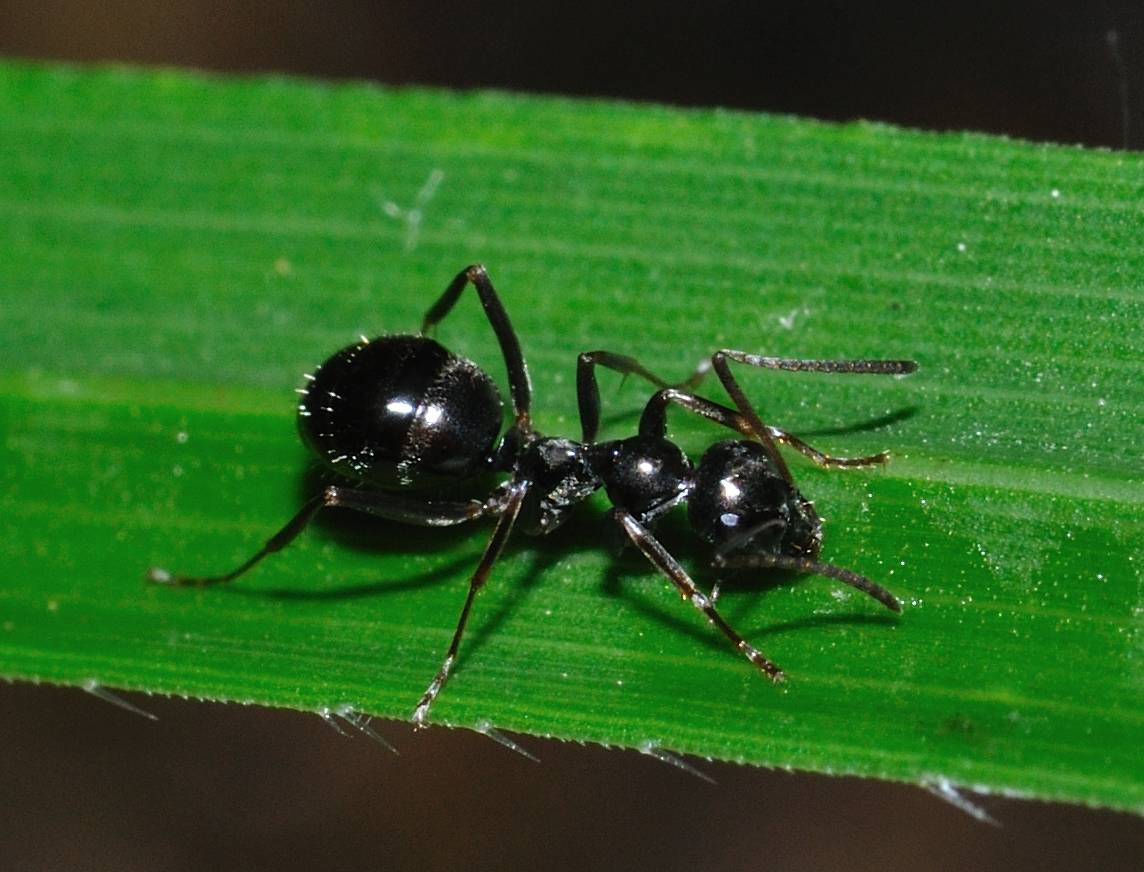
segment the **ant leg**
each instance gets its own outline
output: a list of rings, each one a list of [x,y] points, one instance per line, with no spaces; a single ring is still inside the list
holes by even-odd
[[[615,518],[623,531],[657,569],[677,586],[683,598],[704,614],[730,641],[734,647],[742,653],[758,668],[777,683],[786,679],[780,668],[742,638],[718,612],[708,596],[701,592],[683,568],[646,527],[641,524],[627,510],[615,509]]]
[[[818,466],[826,468],[852,468],[883,464],[889,460],[890,455],[889,451],[883,451],[873,455],[855,457],[833,456],[820,451],[794,435],[775,427],[768,425],[771,435],[775,442],[788,445],[814,462]]]
[[[659,391],[651,397],[644,409],[639,424],[639,434],[644,437],[665,438],[667,429],[666,417],[667,407],[673,403],[699,416],[749,437],[755,437],[754,431],[743,416],[734,410],[685,391],[670,387]]]
[[[584,442],[594,442],[598,429],[601,404],[595,366],[603,366],[625,375],[636,374],[668,393],[653,398],[659,407],[674,402],[693,412],[752,438],[756,438],[756,430],[744,416],[728,408],[679,389],[696,387],[712,368],[716,357],[704,359],[686,381],[672,384],[649,371],[633,358],[601,350],[582,353],[577,361],[577,390]],[[916,362],[904,360],[867,360],[829,361],[771,358],[728,350],[716,353],[751,365],[796,371],[904,374],[916,370]],[[793,434],[771,425],[765,425],[773,441],[788,445],[821,467],[832,468],[856,467],[885,463],[889,457],[888,452],[858,457],[833,456],[820,451]],[[659,425],[650,409],[645,409],[649,431],[662,436],[666,431],[666,424]]]
[[[647,404],[640,422],[640,435],[663,437],[666,432],[666,407],[673,403],[695,414],[740,433],[749,438],[755,438],[755,431],[745,417],[736,411],[717,403],[675,388],[658,391]],[[820,451],[794,435],[772,425],[765,425],[772,439],[777,443],[787,444],[820,466],[827,468],[846,468],[872,465],[886,462],[890,456],[888,452],[862,457],[843,457],[833,456]]]
[[[529,481],[514,481],[509,485],[506,497],[501,508],[501,515],[477,567],[470,579],[469,589],[451,642],[443,662],[434,678],[418,702],[411,719],[416,729],[426,727],[426,720],[430,707],[447,681],[457,656],[461,639],[476,595],[483,587],[510,534],[530,485]]]
[[[774,568],[824,576],[843,582],[867,594],[895,613],[901,613],[902,609],[900,601],[890,592],[871,580],[848,569],[806,558],[772,554],[759,554],[739,555],[730,558],[724,557],[722,550],[715,553],[712,563],[716,568],[733,568],[737,569],[758,568]]]
[[[582,442],[589,443],[594,442],[598,431],[601,406],[599,388],[594,368],[599,364],[620,373],[625,377],[630,374],[637,374],[660,388],[668,388],[670,384],[640,365],[634,358],[600,350],[580,354],[577,361],[577,392],[582,431]]]
[[[712,366],[739,411],[749,424],[755,437],[761,442],[785,480],[793,486],[793,479],[787,466],[777,449],[769,426],[765,425],[730,371],[727,361],[731,360],[757,367],[790,371],[806,371],[865,374],[906,374],[917,370],[916,362],[908,360],[825,360],[774,358],[725,349],[717,351],[711,357]]]
[[[282,550],[292,542],[310,522],[320,509],[328,507],[343,507],[405,523],[427,526],[451,526],[463,523],[497,511],[497,504],[491,499],[484,503],[477,501],[459,502],[414,500],[384,493],[365,490],[356,490],[330,486],[308,501],[291,520],[276,533],[252,556],[233,570],[223,575],[198,577],[173,574],[165,569],[154,567],[148,571],[147,577],[152,582],[174,586],[203,586],[227,583],[241,576],[269,555]]]
[[[594,442],[598,431],[600,407],[600,396],[595,370],[596,365],[603,366],[619,373],[625,377],[632,374],[638,375],[659,388],[691,388],[697,385],[710,369],[710,360],[704,359],[695,372],[683,382],[670,383],[650,371],[632,357],[601,350],[580,353],[577,363],[577,390],[583,435],[581,441],[587,443]]]
[[[736,564],[726,562],[723,558],[744,543],[769,529],[780,529],[785,525],[784,521],[778,518],[773,518],[754,525],[722,545],[717,549],[711,562],[711,566],[718,569],[723,567],[736,568]],[[722,579],[717,577],[712,585],[711,598],[713,602],[717,602],[721,591]]]
[[[476,289],[487,318],[498,340],[506,366],[515,418],[519,426],[526,430],[531,428],[530,414],[531,388],[526,365],[516,333],[484,266],[478,264],[469,266],[458,274],[426,314],[420,332],[425,333],[446,317],[456,303],[467,284],[471,282]]]

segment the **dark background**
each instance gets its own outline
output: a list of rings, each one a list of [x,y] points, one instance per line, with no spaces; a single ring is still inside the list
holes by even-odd
[[[543,760],[535,765],[475,734],[438,730],[416,735],[403,723],[378,724],[402,753],[398,758],[363,738],[342,739],[313,715],[158,699],[136,700],[162,717],[154,724],[77,691],[0,684],[0,869],[436,869],[440,868],[881,869],[1144,869],[1144,830],[1139,817],[991,797],[980,800],[1004,827],[984,826],[917,788],[703,763],[717,787],[638,754],[524,740]],[[147,0],[0,2],[0,53],[14,57],[190,66],[219,71],[266,71],[454,87],[487,87],[793,113],[837,120],[865,118],[934,129],[973,129],[1039,140],[1116,147],[1144,147],[1144,2],[1012,3],[730,3],[558,3],[268,2],[261,4]]]
[[[1144,147],[1144,4],[1136,0],[935,3],[929,2],[732,2],[717,0],[694,4],[636,0],[626,3],[508,2],[426,3],[367,0],[271,0],[257,5],[211,0],[40,0],[0,0],[0,51],[16,56],[190,66],[223,71],[283,71],[311,76],[464,87],[490,87],[785,112],[839,120],[866,118],[935,129],[973,129],[1047,141],[1123,147],[1126,102],[1131,146]]]

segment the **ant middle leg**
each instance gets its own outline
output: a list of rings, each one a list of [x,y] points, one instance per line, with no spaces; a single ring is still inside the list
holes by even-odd
[[[494,564],[499,557],[515,523],[530,485],[529,481],[511,481],[508,486],[498,521],[477,567],[470,579],[469,588],[450,644],[443,662],[436,675],[419,700],[412,716],[413,725],[419,729],[425,727],[429,710],[449,677],[458,654],[460,644],[476,595],[484,586]]]
[[[305,503],[299,511],[253,555],[230,572],[214,576],[191,576],[174,574],[164,568],[152,567],[146,577],[154,583],[176,586],[204,586],[228,583],[244,574],[268,556],[284,549],[307,527],[319,510],[329,507],[341,507],[405,523],[423,526],[455,526],[497,512],[500,508],[493,497],[483,503],[475,500],[464,502],[415,500],[387,493],[330,486]]]
[[[602,366],[624,375],[638,375],[661,389],[648,404],[641,419],[640,434],[664,437],[666,430],[666,405],[673,402],[699,415],[740,433],[748,438],[756,438],[752,425],[741,413],[683,390],[697,385],[711,368],[711,359],[707,357],[685,382],[670,384],[631,357],[602,350],[580,353],[577,363],[577,392],[583,443],[594,442],[598,433],[601,403],[595,367]],[[773,441],[788,445],[823,468],[851,468],[885,463],[889,457],[888,452],[858,457],[833,456],[819,450],[793,434],[772,425],[765,425]]]
[[[587,443],[595,442],[599,427],[601,402],[598,383],[595,371],[595,366],[603,366],[619,373],[625,377],[631,374],[638,375],[660,388],[670,388],[669,383],[647,369],[631,357],[602,350],[580,353],[577,362],[577,393],[582,432],[582,442]]]
[[[729,359],[755,367],[788,371],[833,373],[840,374],[882,374],[901,375],[915,372],[919,366],[916,361],[905,359],[815,359],[772,357],[728,349],[721,349],[713,354],[711,359],[712,367],[719,371],[719,359]]]

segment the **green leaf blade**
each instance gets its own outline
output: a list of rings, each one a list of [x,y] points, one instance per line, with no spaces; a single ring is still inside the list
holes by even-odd
[[[827,473],[793,458],[794,474],[827,519],[824,558],[882,581],[907,605],[900,619],[822,579],[775,579],[724,594],[724,614],[791,675],[787,689],[771,687],[635,556],[613,557],[602,500],[548,540],[515,540],[481,597],[457,672],[433,712],[444,721],[633,746],[651,742],[680,751],[748,762],[921,781],[942,777],[996,791],[1142,809],[1142,421],[1141,158],[962,135],[933,136],[869,125],[838,127],[790,119],[485,94],[456,95],[266,80],[220,81],[167,72],[82,71],[0,66],[0,436],[0,552],[7,567],[0,595],[0,674],[309,708],[342,704],[405,718],[441,658],[488,528],[430,532],[332,516],[232,589],[176,590],[144,585],[147,566],[216,573],[244,559],[316,486],[293,427],[291,393],[303,373],[358,335],[410,331],[458,267],[485,260],[521,336],[536,388],[536,422],[547,433],[577,435],[574,355],[598,347],[636,355],[653,370],[677,379],[718,346],[802,357],[916,357],[922,369],[906,380],[741,373],[766,418],[840,455],[893,450],[887,469]],[[438,336],[504,381],[495,343],[473,302],[465,300]],[[604,382],[606,436],[632,433],[646,386]],[[663,534],[705,584],[704,553],[678,519]],[[676,414],[671,433],[695,456],[721,434]]]

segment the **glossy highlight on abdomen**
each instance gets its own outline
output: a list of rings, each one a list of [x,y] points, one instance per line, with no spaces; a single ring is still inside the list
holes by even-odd
[[[388,487],[414,488],[447,483],[470,475],[486,462],[502,426],[502,404],[494,383],[475,364],[448,351],[436,341],[422,336],[396,335],[354,344],[336,353],[310,377],[299,406],[299,428],[305,443],[340,475]]]

